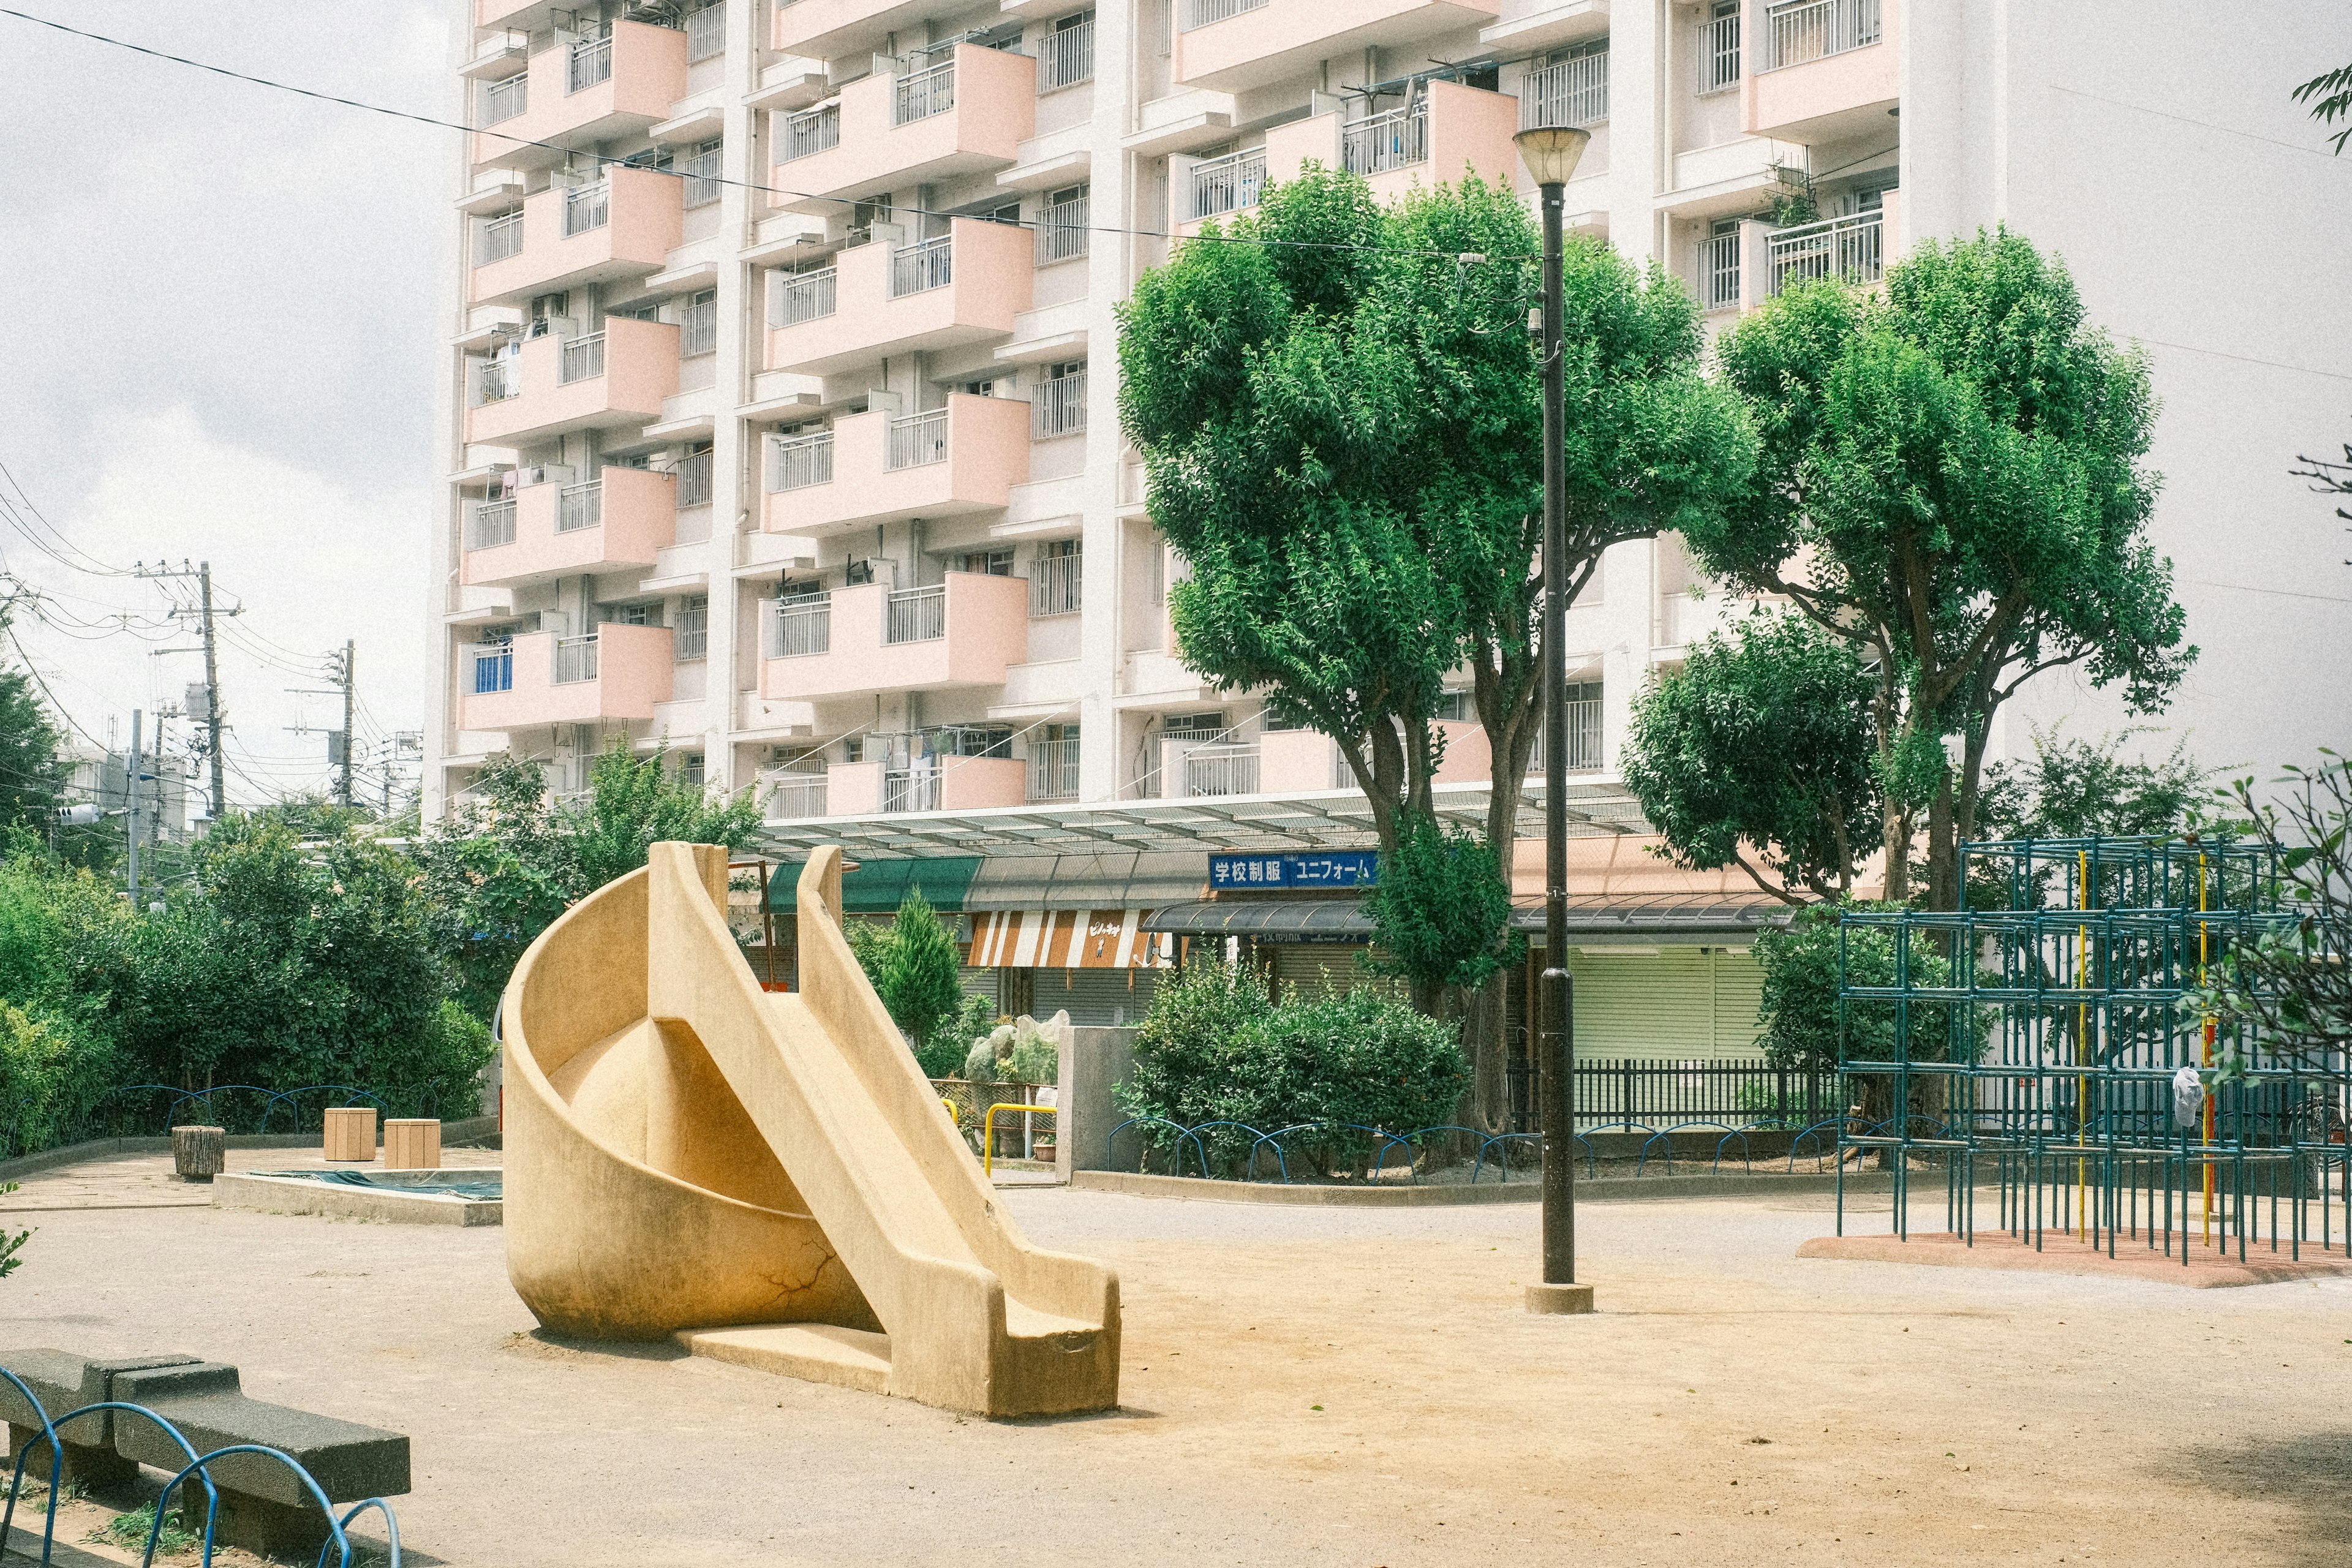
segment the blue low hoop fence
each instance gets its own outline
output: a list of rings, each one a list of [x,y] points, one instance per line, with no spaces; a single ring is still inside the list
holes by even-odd
[[[172,1499],[192,1479],[203,1487],[205,1501],[200,1568],[208,1568],[214,1561],[219,1492],[208,1467],[227,1455],[257,1454],[286,1466],[320,1508],[330,1534],[316,1561],[320,1568],[332,1561],[339,1568],[352,1568],[357,1558],[347,1531],[352,1521],[372,1510],[383,1517],[388,1539],[387,1568],[399,1568],[402,1559],[397,1520],[389,1503],[380,1497],[364,1500],[338,1514],[318,1481],[300,1463],[281,1450],[259,1445],[234,1444],[201,1455],[171,1421],[146,1406],[117,1401],[95,1402],[53,1417],[23,1380],[2,1366],[0,1373],[40,1418],[40,1435],[27,1441],[13,1467],[5,1510],[0,1512],[0,1555],[5,1555],[14,1542],[15,1516],[23,1489],[26,1467],[37,1447],[46,1443],[48,1456],[46,1506],[43,1512],[41,1563],[49,1565],[55,1543],[58,1501],[65,1484],[58,1426],[93,1413],[112,1412],[114,1419],[135,1417],[154,1424],[183,1454],[186,1462],[155,1499],[153,1520],[141,1561],[143,1568],[155,1561]]]

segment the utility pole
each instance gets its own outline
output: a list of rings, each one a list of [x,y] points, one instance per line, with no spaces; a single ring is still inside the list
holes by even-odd
[[[340,788],[341,803],[347,807],[353,805],[353,733],[355,639],[348,639],[341,658],[340,674],[343,698],[343,717],[341,733],[341,768]]]
[[[208,560],[191,572],[184,557],[182,568],[173,569],[161,563],[152,569],[140,563],[135,573],[142,577],[196,577],[199,587],[199,605],[194,613],[200,617],[206,699],[205,727],[209,770],[209,816],[216,824],[226,812],[224,736],[226,722],[218,679],[215,613]],[[181,607],[170,612],[175,617],[191,613]],[[223,612],[231,616],[242,613],[242,606]]]
[[[127,885],[131,903],[134,910],[138,908],[141,826],[142,710],[134,710],[131,718],[131,740],[125,774],[128,805],[127,816]]]

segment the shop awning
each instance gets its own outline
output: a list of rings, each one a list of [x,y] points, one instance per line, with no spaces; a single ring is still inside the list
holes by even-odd
[[[1155,910],[1143,925],[1147,931],[1202,937],[1246,936],[1289,942],[1369,942],[1374,926],[1359,900],[1341,899],[1252,899],[1188,903]]]
[[[842,898],[846,913],[895,912],[908,893],[918,889],[934,908],[953,912],[963,909],[966,893],[982,862],[981,856],[918,858],[874,858],[856,861],[856,868],[844,872]],[[797,862],[774,865],[770,873],[769,908],[775,912],[793,912],[797,907],[797,885],[803,864]]]
[[[1171,940],[1151,936],[1144,927],[1150,910],[1112,909],[1083,910],[1031,910],[985,911],[973,916],[973,936],[967,962],[972,967],[1123,969],[1171,967],[1176,945]]]

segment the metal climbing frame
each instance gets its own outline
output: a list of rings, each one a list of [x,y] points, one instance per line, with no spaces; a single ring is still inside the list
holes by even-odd
[[[2346,1136],[2352,1074],[2342,1053],[2317,1058],[2283,1053],[2246,1025],[2219,1026],[2183,1001],[2233,946],[2294,918],[2280,910],[2275,853],[2265,846],[2174,838],[2092,838],[1963,845],[1972,901],[2003,906],[1953,912],[1852,911],[1840,922],[1839,1057],[1853,1107],[1839,1133],[1839,1233],[1844,1234],[1846,1170],[1874,1157],[1893,1171],[1895,1233],[1906,1236],[1912,1177],[1941,1175],[1948,1229],[1973,1244],[1981,1194],[1990,1192],[1996,1226],[2039,1249],[2053,1231],[2109,1252],[2137,1246],[2187,1261],[2201,1250],[2352,1250]],[[2244,1075],[2214,1086],[2209,1070],[2225,1059],[2243,1062]],[[2182,1094],[2181,1069],[2200,1069],[2199,1093]]]

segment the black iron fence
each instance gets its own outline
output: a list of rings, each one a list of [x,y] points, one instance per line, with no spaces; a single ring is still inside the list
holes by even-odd
[[[1798,1131],[1845,1110],[1836,1072],[1778,1068],[1754,1059],[1708,1059],[1579,1058],[1572,1068],[1572,1106],[1576,1127],[1584,1131],[1622,1122],[1654,1127],[1696,1121],[1780,1126]],[[1507,1069],[1512,1131],[1537,1131],[1538,1120],[1534,1071],[1522,1058]]]

